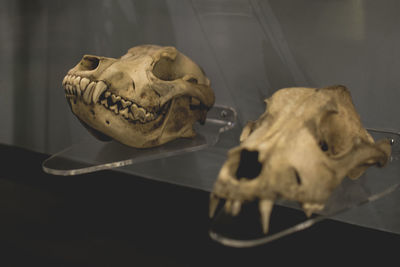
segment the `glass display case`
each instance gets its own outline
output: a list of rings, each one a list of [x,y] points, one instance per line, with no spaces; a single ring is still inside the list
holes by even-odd
[[[113,169],[116,175],[137,178],[180,186],[187,190],[198,190],[207,196],[202,203],[208,207],[208,196],[230,149],[238,145],[240,133],[247,122],[258,118],[265,110],[265,99],[283,87],[322,87],[338,84],[344,85],[349,89],[363,124],[375,138],[388,138],[392,143],[392,154],[388,167],[381,169],[371,168],[357,181],[345,180],[332,197],[324,212],[308,219],[304,216],[282,227],[278,227],[266,238],[256,234],[236,236],[234,232],[224,233],[220,226],[209,226],[210,233],[202,233],[224,244],[239,247],[256,246],[308,227],[326,218],[337,221],[390,233],[396,236],[400,234],[400,211],[397,207],[400,200],[400,135],[399,104],[400,94],[397,71],[400,67],[398,48],[400,44],[398,1],[344,1],[214,0],[84,1],[77,2],[52,0],[22,1],[2,0],[0,4],[1,39],[0,48],[2,61],[0,87],[1,122],[0,143],[47,155],[41,162],[44,172],[51,174],[47,178],[75,184],[79,187],[83,175],[103,175],[101,171]],[[210,79],[216,100],[204,126],[196,125],[197,137],[193,139],[176,140],[161,147],[144,150],[129,148],[116,142],[100,142],[87,132],[70,110],[61,83],[68,70],[75,66],[85,54],[118,58],[130,48],[142,44],[154,44],[175,47],[198,64]],[[276,203],[284,209],[299,211],[299,207],[290,203]],[[218,214],[223,226],[230,219]]]

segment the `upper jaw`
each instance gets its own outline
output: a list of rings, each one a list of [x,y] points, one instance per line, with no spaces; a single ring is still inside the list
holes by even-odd
[[[160,114],[165,113],[169,105],[166,102],[163,107],[149,108],[144,107],[132,100],[124,98],[111,92],[109,86],[104,81],[94,80],[90,80],[89,78],[71,74],[67,74],[64,78],[62,84],[65,91],[66,97],[75,101],[79,100],[88,105],[99,104],[130,121],[143,123],[150,122],[158,118]]]

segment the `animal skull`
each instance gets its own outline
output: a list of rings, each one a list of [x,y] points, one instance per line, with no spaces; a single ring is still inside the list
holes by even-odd
[[[256,121],[248,123],[243,130],[240,139],[241,144],[228,152],[228,158],[222,167],[210,198],[210,216],[213,217],[220,198],[226,199],[225,210],[232,215],[238,215],[243,202],[259,199],[259,209],[264,233],[268,233],[269,219],[274,201],[279,198],[299,202],[307,216],[324,208],[324,204],[332,192],[341,182],[345,176],[355,179],[361,175],[369,166],[374,165],[381,167],[387,162],[391,152],[390,141],[382,140],[375,143],[373,139],[363,127],[353,104],[349,91],[343,86],[334,86],[320,89],[308,88],[288,88],[279,90],[266,100],[267,107],[265,112]]]
[[[206,114],[214,103],[214,94],[210,86],[210,82],[200,67],[173,47],[164,47],[153,45],[143,45],[131,48],[125,55],[118,59],[89,55],[85,55],[75,67],[69,70],[62,83],[72,111],[89,131],[101,140],[108,140],[112,138],[120,142],[133,147],[142,148],[157,146],[180,137],[195,137],[193,125],[196,121],[205,122]]]

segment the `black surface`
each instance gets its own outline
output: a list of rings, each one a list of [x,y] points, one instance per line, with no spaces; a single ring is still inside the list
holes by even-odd
[[[40,163],[49,156],[14,147],[0,145],[1,168],[0,179],[0,266],[262,266],[283,266],[288,262],[299,264],[325,266],[325,261],[345,265],[350,261],[358,266],[375,261],[381,266],[398,265],[400,242],[400,236],[388,233],[329,220],[320,223],[306,230],[262,246],[248,249],[238,249],[225,247],[211,240],[208,235],[210,224],[208,217],[208,193],[201,191],[154,181],[113,171],[105,171],[71,177],[54,176],[43,173]],[[298,211],[282,208],[274,208],[274,224],[284,223],[302,215]],[[253,222],[242,227],[255,227]]]

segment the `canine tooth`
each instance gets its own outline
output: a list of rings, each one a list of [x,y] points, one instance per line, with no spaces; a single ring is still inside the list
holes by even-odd
[[[126,101],[123,99],[121,99],[121,103],[123,108],[125,108],[131,105],[133,103],[130,101]]]
[[[106,107],[108,107],[108,103],[107,99],[103,99],[101,102],[101,104],[105,106]]]
[[[86,89],[83,95],[83,99],[86,104],[90,104],[92,100],[93,91],[95,84],[95,82],[91,82]]]
[[[121,100],[121,97],[114,94],[111,95],[111,96],[113,103],[117,103],[116,102]]]
[[[109,108],[112,112],[113,110],[115,114],[118,114],[118,106],[116,105],[112,105],[114,106],[110,106]]]
[[[107,85],[104,82],[100,81],[98,81],[94,89],[93,90],[93,103],[97,103],[98,100],[101,94],[107,89]]]
[[[274,202],[268,199],[263,199],[259,201],[259,209],[261,217],[262,228],[265,235],[268,231],[269,229],[269,222],[270,216],[273,206]]]
[[[123,117],[127,119],[128,118],[129,118],[128,112],[129,114],[129,109],[127,108],[124,109],[120,110],[120,112],[119,112]]]
[[[210,194],[209,212],[209,217],[212,218],[213,218],[216,210],[219,203],[219,198],[213,194]]]
[[[107,91],[105,94],[105,97],[108,98],[111,94],[112,93]]]
[[[87,78],[82,78],[80,82],[80,87],[81,91],[85,91],[86,88],[90,82],[91,81]]]

